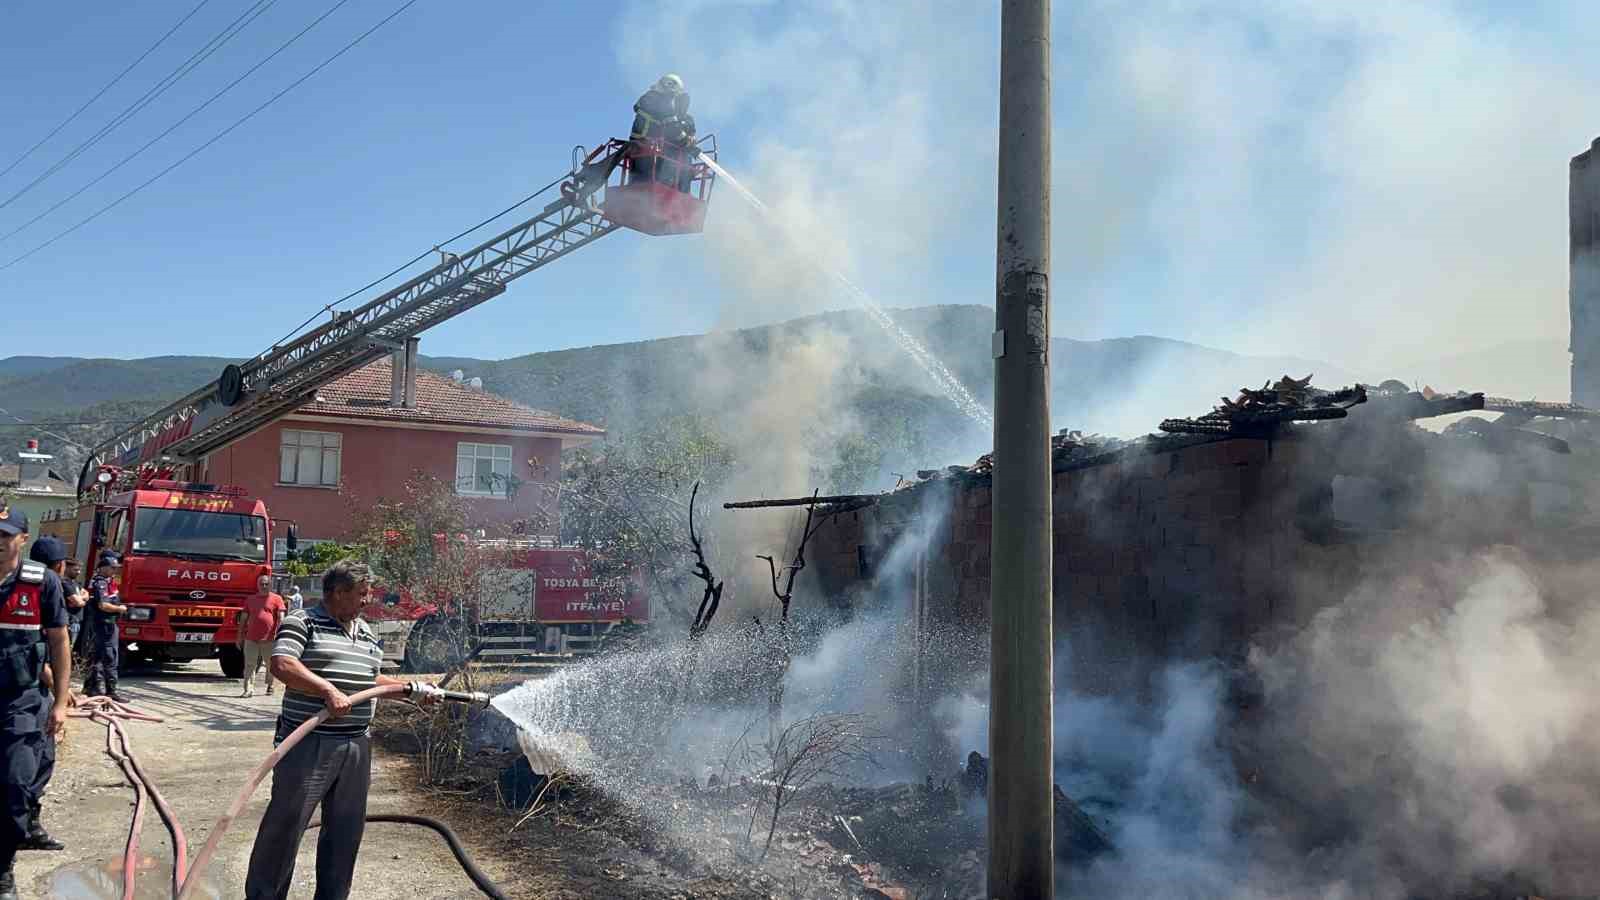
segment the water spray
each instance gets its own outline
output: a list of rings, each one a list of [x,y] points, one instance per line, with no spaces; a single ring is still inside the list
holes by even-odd
[[[946,397],[965,415],[987,429],[993,429],[993,415],[961,382],[959,378],[942,363],[919,341],[899,326],[881,305],[876,302],[867,292],[825,261],[817,259],[817,264],[840,284],[868,314],[937,384]],[[757,210],[775,224],[779,224],[771,210],[763,201],[709,156],[702,154],[698,160],[711,169]]]

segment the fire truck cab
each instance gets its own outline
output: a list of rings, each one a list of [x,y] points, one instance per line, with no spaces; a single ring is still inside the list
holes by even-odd
[[[237,634],[236,617],[261,576],[272,574],[273,524],[262,501],[249,496],[240,488],[151,478],[123,491],[108,487],[95,501],[81,504],[75,517],[58,517],[44,527],[65,541],[90,574],[100,551],[113,548],[123,555],[119,592],[128,610],[120,619],[120,631],[123,659],[131,663],[156,663],[218,658],[226,675],[237,678],[243,671],[243,656],[234,645]],[[293,525],[286,522],[288,546],[296,545]]]

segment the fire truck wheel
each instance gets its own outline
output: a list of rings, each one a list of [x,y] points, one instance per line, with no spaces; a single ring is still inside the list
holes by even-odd
[[[226,647],[219,648],[219,659],[222,671],[225,677],[233,679],[242,677],[244,669],[244,661],[242,651],[236,647]]]
[[[416,622],[407,638],[403,663],[407,672],[435,674],[450,671],[464,655],[446,623],[438,618],[429,617]]]

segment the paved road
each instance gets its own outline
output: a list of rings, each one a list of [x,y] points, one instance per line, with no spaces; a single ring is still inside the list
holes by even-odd
[[[239,682],[224,679],[215,663],[196,663],[145,677],[124,678],[123,685],[134,706],[166,717],[163,723],[126,722],[139,760],[184,824],[192,859],[245,776],[270,751],[277,696],[239,699]],[[25,898],[120,898],[122,854],[131,815],[133,792],[104,751],[104,727],[74,718],[45,804],[45,825],[69,847],[60,853],[26,852],[20,855],[16,873]],[[364,900],[401,897],[417,900],[479,897],[436,835],[413,826],[369,824],[352,896]],[[243,879],[257,824],[267,801],[269,780],[230,829],[211,867],[205,897],[243,897]],[[170,898],[172,852],[165,829],[151,806],[141,836],[139,898]],[[406,762],[376,750],[370,812],[425,812],[421,799],[405,781]],[[303,841],[292,898],[313,896],[314,839]],[[492,878],[505,874],[498,861],[470,849]]]

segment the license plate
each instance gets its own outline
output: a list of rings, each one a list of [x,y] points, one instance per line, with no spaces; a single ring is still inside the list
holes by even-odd
[[[176,641],[181,642],[188,642],[205,643],[214,641],[214,634],[209,632],[176,632]]]

